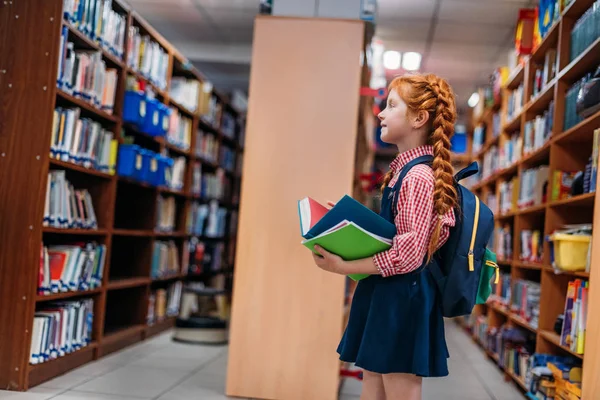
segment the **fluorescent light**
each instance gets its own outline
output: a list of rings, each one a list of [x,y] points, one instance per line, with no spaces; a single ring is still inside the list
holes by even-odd
[[[402,65],[405,70],[410,71],[417,71],[420,67],[422,57],[420,53],[414,52],[407,52],[403,54]]]
[[[399,52],[395,51],[385,51],[384,55],[383,56],[383,62],[384,66],[386,69],[395,70],[399,68],[401,64],[401,55]]]
[[[474,92],[470,97],[468,100],[468,105],[472,108],[473,108],[479,103],[480,97],[478,92]]]

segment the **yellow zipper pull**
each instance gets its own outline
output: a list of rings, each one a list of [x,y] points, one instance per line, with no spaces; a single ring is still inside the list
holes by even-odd
[[[499,282],[499,268],[497,265],[495,268],[495,282],[493,283],[498,284]]]
[[[474,255],[473,251],[469,251],[468,256],[469,271],[474,271]]]

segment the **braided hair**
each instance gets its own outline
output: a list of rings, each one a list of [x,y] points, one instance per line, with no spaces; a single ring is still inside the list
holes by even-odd
[[[438,217],[431,237],[427,255],[429,261],[436,250],[442,227],[441,217],[457,205],[457,195],[453,179],[453,167],[451,162],[450,139],[454,133],[454,123],[456,119],[456,113],[455,96],[449,84],[444,79],[432,74],[423,75],[419,74],[411,74],[395,78],[389,86],[389,90],[395,90],[407,105],[409,111],[416,112],[423,110],[428,112],[430,117],[430,129],[427,139],[428,144],[433,146],[433,162],[432,167],[434,174],[434,188],[433,195],[435,211]],[[389,171],[385,176],[383,181],[382,190],[387,187],[393,176],[393,171]]]

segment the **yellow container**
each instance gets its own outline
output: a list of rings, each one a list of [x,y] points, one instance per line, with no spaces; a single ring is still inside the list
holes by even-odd
[[[585,235],[554,234],[550,236],[550,240],[553,242],[554,254],[554,262],[557,267],[564,270],[573,271],[580,271],[585,270],[587,264],[587,260],[589,245],[591,240],[591,236]]]

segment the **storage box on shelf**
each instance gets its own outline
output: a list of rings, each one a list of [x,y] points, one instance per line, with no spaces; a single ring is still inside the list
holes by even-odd
[[[587,23],[589,28],[599,15],[597,2],[590,0],[573,0],[549,30],[543,41],[524,64],[512,73],[507,82],[507,93],[502,112],[505,120],[499,143],[513,136],[516,153],[514,168],[508,173],[493,171],[486,180],[473,186],[484,201],[496,204],[495,252],[510,259],[499,261],[509,282],[513,300],[509,303],[499,301],[495,293],[486,306],[478,307],[475,312],[482,339],[486,339],[501,326],[517,327],[534,335],[535,345],[529,355],[528,368],[545,364],[549,361],[564,365],[566,370],[579,368],[584,357],[583,380],[575,374],[572,381],[559,384],[573,388],[576,398],[592,397],[600,389],[594,379],[600,369],[600,348],[584,338],[599,334],[598,315],[589,296],[589,285],[600,279],[595,268],[590,266],[596,263],[600,254],[593,251],[592,226],[600,222],[595,213],[598,148],[600,113],[592,108],[579,114],[576,105],[579,89],[600,64],[600,32],[580,27]],[[527,305],[532,299],[532,289],[539,308],[524,314],[516,291],[529,295]],[[531,375],[508,370],[504,370],[526,391],[530,390]],[[481,161],[493,155],[493,146],[473,156]],[[519,101],[522,92],[524,104],[519,114]],[[587,22],[577,22],[583,15]],[[581,39],[582,31],[588,38]],[[580,39],[584,44],[574,45]]]
[[[0,52],[9,58],[4,77],[12,82],[26,82],[40,88],[40,93],[24,92],[23,102],[6,101],[3,96],[15,96],[5,91],[0,94],[7,116],[8,142],[4,143],[1,191],[12,193],[0,201],[7,215],[20,216],[3,222],[2,265],[19,266],[10,270],[0,266],[0,287],[4,296],[0,304],[0,318],[14,322],[0,326],[0,336],[6,345],[0,351],[0,385],[7,390],[24,390],[173,326],[178,310],[177,288],[188,273],[184,266],[187,218],[192,212],[192,165],[214,168],[222,163],[218,150],[211,164],[195,154],[202,97],[212,98],[212,123],[217,147],[222,142],[220,108],[228,109],[227,142],[232,151],[227,162],[236,164],[242,147],[236,141],[243,119],[196,69],[185,68],[177,51],[128,6],[115,0],[99,2],[100,7],[85,14],[97,24],[83,24],[79,10],[62,9],[62,2],[39,3],[27,0],[0,9],[1,20],[16,21],[12,14],[21,14],[20,25],[9,21],[9,39],[16,47],[0,45]],[[71,327],[78,335],[71,348],[62,349],[39,330],[51,321],[62,323],[66,314],[85,308],[87,317],[81,324]],[[204,234],[220,236],[223,249],[233,248],[234,236],[226,235],[230,210],[218,208],[209,216]],[[146,320],[150,291],[173,286],[174,295],[166,303],[166,319],[155,318],[151,327]],[[228,204],[240,181],[233,179],[220,197]],[[154,249],[158,249],[159,266],[152,266]],[[32,36],[23,29],[38,26],[38,35]],[[25,251],[14,251],[29,242]],[[40,73],[40,65],[50,65]],[[163,211],[165,201],[171,207]],[[26,330],[31,334],[23,340]]]

